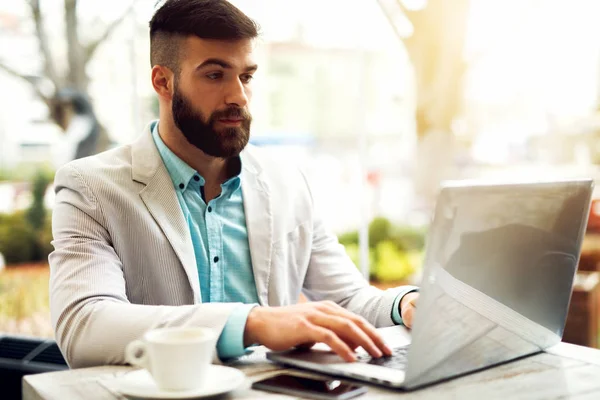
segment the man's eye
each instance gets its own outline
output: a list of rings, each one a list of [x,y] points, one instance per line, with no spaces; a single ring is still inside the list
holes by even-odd
[[[248,75],[243,75],[241,78],[242,82],[244,83],[248,83],[253,79],[253,75],[247,74]]]
[[[224,75],[220,72],[213,72],[215,73],[210,73],[206,75],[207,78],[211,80],[215,80],[219,79]]]

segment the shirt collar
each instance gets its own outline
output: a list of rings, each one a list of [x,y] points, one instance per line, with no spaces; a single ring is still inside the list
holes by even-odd
[[[197,176],[200,185],[204,185],[204,179],[195,170],[182,160],[169,149],[160,136],[158,132],[158,122],[156,122],[152,128],[152,136],[163,161],[172,180],[175,188],[184,192],[190,180]]]

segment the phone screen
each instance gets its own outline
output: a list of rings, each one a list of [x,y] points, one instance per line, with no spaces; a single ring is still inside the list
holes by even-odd
[[[359,385],[349,384],[333,379],[316,379],[308,378],[287,374],[281,374],[252,384],[254,388],[287,393],[301,393],[305,395],[311,393],[318,395],[318,398],[343,399],[347,399],[366,392],[366,388]]]

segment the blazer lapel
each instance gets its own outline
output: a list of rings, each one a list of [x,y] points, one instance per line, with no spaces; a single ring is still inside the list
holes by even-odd
[[[193,291],[197,303],[201,302],[199,279],[193,246],[188,226],[180,206],[172,181],[156,147],[151,134],[152,123],[146,129],[143,135],[132,145],[132,178],[137,181],[146,184],[145,188],[140,192],[140,196],[148,210],[164,233],[184,268]]]
[[[260,305],[268,305],[269,277],[270,279],[271,264],[273,225],[273,217],[268,185],[261,177],[261,168],[246,149],[241,155],[243,168],[241,177],[242,183],[242,191],[248,237],[255,283]]]

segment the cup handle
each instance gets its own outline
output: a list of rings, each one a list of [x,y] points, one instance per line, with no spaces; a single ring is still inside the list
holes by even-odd
[[[125,360],[132,365],[148,369],[148,356],[147,347],[145,342],[141,340],[134,340],[127,345],[125,352]]]

